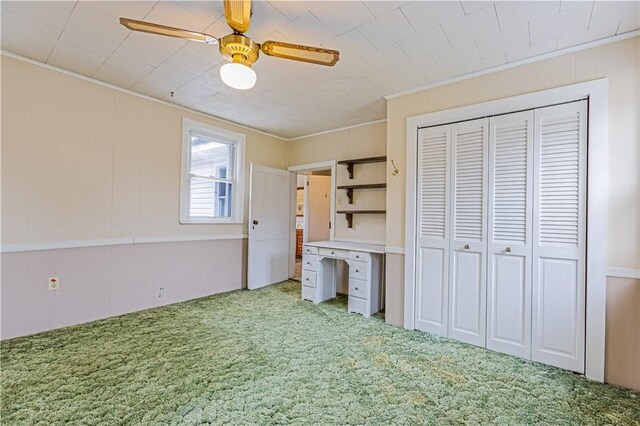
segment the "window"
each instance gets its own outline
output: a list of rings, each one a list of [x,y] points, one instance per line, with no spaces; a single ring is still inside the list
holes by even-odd
[[[244,153],[245,135],[221,129],[184,118],[183,123],[182,178],[181,186],[180,223],[243,223],[243,207]]]

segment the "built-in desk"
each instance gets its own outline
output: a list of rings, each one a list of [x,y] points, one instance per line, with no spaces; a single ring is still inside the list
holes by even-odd
[[[306,243],[303,247],[302,272],[302,299],[318,303],[336,297],[336,260],[343,260],[348,264],[349,270],[348,301],[348,311],[359,313],[366,317],[377,312],[382,309],[383,271],[384,246],[346,242],[321,241]]]

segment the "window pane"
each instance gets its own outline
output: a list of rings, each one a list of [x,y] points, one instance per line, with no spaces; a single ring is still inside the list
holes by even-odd
[[[210,218],[227,217],[232,217],[231,206],[231,195],[232,183],[216,182],[192,176],[190,188],[190,207],[189,216],[194,217]]]
[[[201,175],[222,178],[227,178],[230,161],[232,157],[232,146],[228,144],[219,142],[196,133],[190,133],[191,139],[191,173]]]
[[[231,187],[231,183],[216,182],[216,214],[220,217],[231,217],[231,206],[230,201]]]

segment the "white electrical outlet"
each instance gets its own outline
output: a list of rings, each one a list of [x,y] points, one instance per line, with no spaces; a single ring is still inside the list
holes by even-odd
[[[60,286],[60,281],[58,277],[50,277],[48,281],[48,288],[50,291],[53,290],[58,290]]]
[[[159,292],[158,297],[161,298],[164,296],[164,289],[165,291],[164,287],[160,287],[159,290]]]

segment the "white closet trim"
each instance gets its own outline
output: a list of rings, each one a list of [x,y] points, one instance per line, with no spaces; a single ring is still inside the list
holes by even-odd
[[[603,383],[604,377],[605,332],[606,308],[608,171],[608,80],[606,78],[483,103],[407,118],[406,206],[404,327],[408,329],[414,329],[416,230],[416,199],[417,133],[419,128],[530,109],[589,98],[588,148],[588,160],[587,251],[586,359],[586,377]]]

